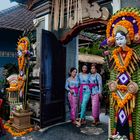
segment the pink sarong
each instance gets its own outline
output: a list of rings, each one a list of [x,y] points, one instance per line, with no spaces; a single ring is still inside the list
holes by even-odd
[[[75,121],[76,119],[76,112],[78,104],[78,96],[74,96],[71,94],[69,94],[68,97],[70,104],[71,109],[70,112],[70,116],[72,121]]]
[[[92,105],[92,115],[95,120],[99,120],[100,108],[99,94],[93,94],[95,95],[91,95]]]
[[[72,87],[69,89],[74,90],[75,93],[78,94],[78,87]]]

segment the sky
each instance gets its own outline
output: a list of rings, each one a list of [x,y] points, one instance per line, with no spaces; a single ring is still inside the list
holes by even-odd
[[[10,0],[0,0],[0,11],[8,8],[16,5],[18,3],[14,2],[10,2]]]

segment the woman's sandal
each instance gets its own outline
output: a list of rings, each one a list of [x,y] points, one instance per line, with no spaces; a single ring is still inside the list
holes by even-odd
[[[76,127],[80,127],[81,125],[81,120],[77,121],[76,122]]]
[[[85,125],[86,123],[86,121],[84,120],[78,119],[80,120],[76,121],[76,126],[79,127],[82,125]]]

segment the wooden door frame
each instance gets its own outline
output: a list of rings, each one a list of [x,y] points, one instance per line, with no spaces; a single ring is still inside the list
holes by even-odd
[[[82,30],[86,28],[91,27],[98,23],[101,24],[107,25],[108,21],[107,20],[97,19],[90,19],[83,22],[84,23],[77,24],[68,32],[64,34],[65,35],[60,38],[60,42],[64,45],[68,43],[68,42],[72,40],[73,37],[74,39],[75,35],[76,37],[78,33]]]

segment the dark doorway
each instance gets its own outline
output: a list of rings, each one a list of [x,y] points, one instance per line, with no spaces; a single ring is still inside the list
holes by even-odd
[[[45,30],[42,30],[42,38],[41,57],[41,69],[40,76],[41,82],[40,80],[41,92],[41,127],[44,127],[55,123],[60,122],[65,120],[65,88],[64,90],[65,82],[65,53],[65,49],[57,39],[53,33]]]

